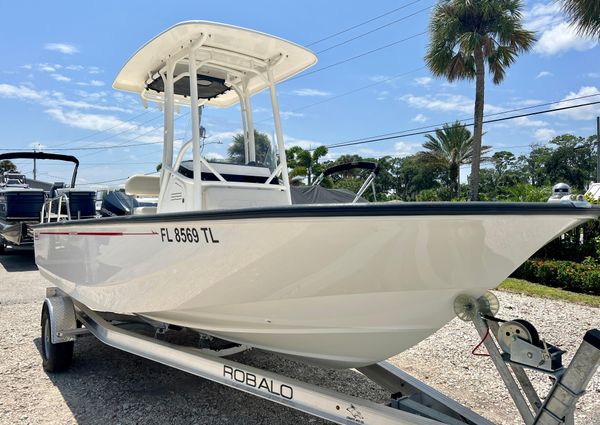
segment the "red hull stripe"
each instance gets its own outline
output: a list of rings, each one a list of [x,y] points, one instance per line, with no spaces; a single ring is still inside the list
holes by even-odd
[[[58,235],[81,236],[129,236],[152,235],[157,235],[157,232],[151,231],[153,232],[38,232],[39,235]]]

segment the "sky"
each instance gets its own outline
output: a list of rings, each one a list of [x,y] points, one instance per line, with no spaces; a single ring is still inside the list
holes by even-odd
[[[435,125],[473,116],[474,83],[470,81],[451,83],[430,73],[423,62],[428,42],[427,28],[434,0],[373,1],[356,6],[347,0],[287,2],[270,0],[211,2],[178,1],[175,8],[167,2],[105,1],[101,4],[76,1],[52,2],[12,2],[5,4],[0,47],[0,150],[39,150],[76,155],[81,161],[77,184],[96,187],[118,185],[131,174],[153,172],[161,157],[162,114],[154,104],[145,110],[137,95],[112,89],[113,80],[130,56],[148,40],[178,22],[197,19],[225,23],[261,31],[308,47],[318,55],[318,64],[297,78],[279,84],[278,93],[286,145],[309,148]],[[563,103],[522,111],[526,112],[600,100],[600,49],[596,40],[578,36],[569,25],[554,0],[524,2],[524,27],[537,32],[538,41],[530,52],[522,54],[499,86],[486,81],[485,114],[491,114],[556,101]],[[528,152],[532,144],[545,144],[556,135],[568,133],[586,137],[595,133],[595,117],[600,115],[600,104],[485,125],[484,144],[519,154]],[[241,131],[240,112],[236,107],[227,110],[205,109],[202,122],[207,131],[204,152],[207,157],[223,158],[233,135]],[[347,153],[377,158],[386,155],[406,156],[422,150],[423,134],[396,139],[329,150],[328,160]],[[257,130],[273,135],[267,94],[259,94],[252,100]],[[38,180],[69,181],[71,166],[46,161],[38,166]],[[191,137],[187,110],[180,111],[175,137],[180,142]],[[31,176],[31,160],[17,161],[19,170]],[[592,96],[581,100],[567,101],[580,96]],[[469,172],[463,167],[462,180]]]

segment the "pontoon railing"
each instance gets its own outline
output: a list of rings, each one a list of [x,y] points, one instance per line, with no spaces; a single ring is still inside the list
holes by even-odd
[[[56,198],[50,198],[45,201],[42,207],[40,215],[40,219],[41,223],[59,222],[60,221],[71,220],[71,215],[70,210],[69,199],[67,195],[63,193]],[[66,209],[66,214],[62,214],[63,206],[63,201]],[[56,212],[53,211],[53,206],[56,205]]]

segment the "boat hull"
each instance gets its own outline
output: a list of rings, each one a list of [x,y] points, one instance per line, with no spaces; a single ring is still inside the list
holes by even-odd
[[[300,358],[305,361],[333,367],[357,367],[383,360],[414,345],[439,329],[454,316],[453,301],[458,294],[479,296],[503,280],[536,250],[558,235],[590,218],[589,210],[552,214],[485,214],[473,210],[463,214],[410,214],[400,208],[396,214],[371,207],[360,207],[361,215],[353,208],[342,214],[333,212],[308,214],[300,213],[315,208],[289,208],[285,214],[234,214],[228,213],[160,214],[144,220],[140,218],[84,220],[66,225],[48,225],[35,227],[36,261],[41,273],[65,292],[94,310],[141,315],[155,320],[192,328],[229,340]]]

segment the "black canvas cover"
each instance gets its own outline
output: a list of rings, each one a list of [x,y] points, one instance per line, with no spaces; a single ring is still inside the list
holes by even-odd
[[[350,191],[343,189],[329,189],[318,186],[291,186],[290,188],[291,192],[292,204],[323,204],[346,203],[351,203],[354,199],[356,195]],[[356,202],[368,202],[363,198],[359,198]]]

